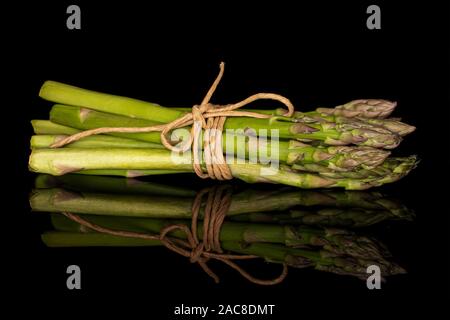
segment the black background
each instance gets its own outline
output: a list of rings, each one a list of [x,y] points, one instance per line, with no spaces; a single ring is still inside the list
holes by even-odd
[[[449,7],[441,2],[398,3],[364,2],[329,3],[320,1],[292,4],[279,1],[224,4],[199,4],[167,2],[163,5],[126,1],[119,3],[78,1],[18,5],[5,11],[7,50],[7,82],[13,85],[4,91],[13,98],[5,108],[9,114],[5,124],[15,135],[8,140],[7,193],[4,249],[10,253],[5,260],[9,296],[41,303],[35,313],[50,315],[56,306],[66,305],[73,311],[82,310],[89,305],[100,311],[143,311],[151,320],[168,317],[176,304],[210,305],[216,303],[248,304],[253,303],[276,304],[276,316],[287,315],[301,317],[313,313],[317,316],[328,315],[363,316],[389,312],[412,314],[418,311],[436,312],[448,297],[448,240],[447,173],[449,138],[446,121],[449,116]],[[27,172],[28,140],[32,133],[29,121],[36,118],[47,118],[51,104],[38,98],[38,91],[43,81],[51,79],[91,89],[157,102],[165,106],[189,106],[199,103],[217,72],[219,61],[226,61],[225,76],[212,101],[218,103],[235,102],[257,92],[275,92],[287,96],[299,110],[310,110],[317,106],[333,106],[356,98],[378,97],[397,101],[399,105],[395,115],[419,128],[401,144],[397,154],[418,154],[422,160],[419,167],[405,179],[383,189],[416,210],[416,222],[385,227],[379,231],[399,263],[407,268],[409,274],[391,278],[377,291],[369,291],[362,281],[308,270],[291,270],[288,280],[276,287],[260,287],[249,284],[227,268],[213,264],[223,281],[216,286],[198,267],[162,248],[48,249],[40,242],[40,233],[50,226],[47,217],[30,213],[27,198],[35,175]],[[82,291],[67,291],[65,269],[70,264],[79,264],[82,270]],[[80,5],[82,13],[82,30],[66,29],[66,7],[73,3]],[[382,15],[382,30],[366,29],[366,7],[371,4],[379,4]],[[200,187],[199,180],[187,177],[184,182],[165,177],[160,180]],[[262,275],[276,274],[279,268],[258,264]]]

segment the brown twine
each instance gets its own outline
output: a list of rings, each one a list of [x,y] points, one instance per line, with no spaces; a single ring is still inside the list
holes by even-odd
[[[246,111],[235,111],[238,109],[257,100],[265,99],[278,101],[284,104],[288,109],[284,115],[289,117],[293,115],[294,111],[294,107],[288,99],[280,95],[271,93],[257,93],[237,103],[226,105],[214,105],[209,102],[219,83],[224,73],[224,63],[221,61],[219,73],[200,105],[194,105],[191,112],[167,124],[158,125],[146,127],[106,127],[87,130],[70,136],[51,145],[51,148],[58,148],[88,136],[107,133],[127,133],[150,132],[161,131],[161,143],[168,149],[175,152],[184,152],[188,150],[192,147],[193,159],[193,168],[196,174],[202,178],[209,178],[221,180],[227,180],[232,179],[232,174],[228,166],[224,160],[221,135],[226,117],[238,117],[269,118],[272,116]],[[183,144],[181,148],[173,145],[169,142],[168,133],[175,129],[184,127],[192,125],[191,129],[190,140]],[[199,140],[203,128],[205,130],[204,155],[206,167],[206,173],[202,170],[199,153]]]
[[[283,263],[283,269],[280,275],[273,279],[260,279],[253,276],[236,264],[233,260],[255,259],[260,257],[253,255],[242,255],[224,254],[220,244],[220,230],[225,217],[231,203],[231,192],[228,186],[221,185],[205,189],[199,192],[194,199],[192,207],[192,215],[191,228],[183,224],[178,224],[170,225],[162,229],[159,235],[155,235],[126,231],[109,229],[90,222],[77,215],[67,212],[62,212],[66,217],[78,223],[83,226],[98,232],[117,236],[153,240],[159,240],[167,248],[185,257],[189,258],[191,263],[198,263],[204,271],[218,283],[220,278],[208,267],[207,262],[211,259],[221,261],[237,271],[245,278],[251,282],[260,285],[274,285],[282,282],[287,275],[288,271],[287,265]],[[204,214],[202,237],[202,242],[197,238],[197,225],[198,217],[202,203],[202,199],[206,193],[207,197]],[[184,232],[187,240],[180,239],[168,236],[170,233],[177,230]]]

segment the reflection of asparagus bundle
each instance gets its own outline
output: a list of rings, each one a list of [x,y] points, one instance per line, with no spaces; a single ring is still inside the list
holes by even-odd
[[[224,153],[247,159],[260,159],[257,163],[231,161],[229,166],[233,176],[248,182],[268,182],[285,184],[305,188],[330,187],[343,187],[347,189],[365,189],[395,181],[406,175],[416,165],[415,157],[387,159],[389,151],[399,145],[401,137],[416,129],[395,119],[386,119],[394,109],[395,103],[383,100],[356,100],[332,109],[320,108],[312,112],[295,112],[292,117],[283,117],[283,111],[253,110],[258,113],[272,116],[268,120],[243,117],[228,117],[223,128],[237,130],[233,135],[223,135]],[[106,135],[90,136],[59,149],[49,149],[51,145],[70,135],[84,130],[105,127],[145,127],[164,124],[173,121],[190,110],[181,108],[171,109],[140,101],[86,90],[49,81],[43,85],[40,94],[45,99],[63,104],[54,105],[50,113],[50,121],[40,120],[31,121],[36,135],[32,137],[31,144],[33,151],[30,158],[30,169],[39,172],[60,175],[70,172],[93,174],[135,176],[184,172],[192,172],[191,154],[176,157],[161,146],[160,132],[134,133],[113,133]],[[251,139],[276,128],[281,139],[277,145]],[[280,170],[262,175],[261,168],[268,169],[264,163],[276,160],[280,162]]]
[[[55,212],[63,211],[101,215],[111,215],[135,217],[184,219],[191,217],[192,200],[195,194],[193,190],[130,179],[124,179],[116,177],[84,176],[70,174],[57,177],[46,175],[39,175],[36,180],[36,187],[30,198],[31,208],[36,211]],[[334,191],[313,191],[282,187],[277,189],[267,190],[246,189],[234,194],[228,213],[229,218],[237,221],[274,222],[283,222],[333,226],[357,227],[366,226],[388,219],[410,219],[413,215],[411,211],[396,201],[385,197],[378,192]]]
[[[389,219],[399,218],[408,220],[412,218],[411,212],[407,211],[402,211],[402,213],[407,215],[398,216],[387,210],[377,210],[358,208],[325,208],[314,210],[299,210],[294,209],[287,212],[278,214],[264,213],[265,212],[244,214],[230,217],[231,221],[241,221],[263,223],[298,224],[329,227],[342,227],[353,228],[364,227],[376,224],[382,221]]]
[[[392,200],[385,199],[378,193],[315,191],[305,191],[283,187],[272,191],[243,190],[233,195],[227,219],[222,225],[220,236],[222,248],[231,252],[256,255],[272,262],[282,262],[294,267],[314,266],[318,269],[343,274],[348,274],[363,278],[367,277],[366,266],[374,264],[379,266],[385,276],[404,272],[399,266],[387,260],[390,256],[386,249],[375,240],[348,231],[321,227],[322,225],[359,227],[370,225],[384,219],[399,218],[408,218],[412,215],[406,208]],[[109,229],[151,234],[158,234],[164,227],[174,224],[190,224],[191,209],[194,192],[182,188],[120,178],[71,175],[56,177],[41,175],[36,180],[36,188],[30,197],[32,210],[50,212],[71,212],[79,214],[87,221]],[[55,231],[44,233],[43,240],[49,246],[135,246],[160,245],[159,241],[125,238],[107,234],[100,234],[78,224],[62,215],[54,213],[51,218]],[[203,238],[202,221],[199,221],[198,237]],[[184,239],[185,234],[177,231],[170,235]],[[334,211],[333,215],[323,213],[327,210]],[[203,208],[200,212],[201,220],[203,216]],[[285,216],[293,216],[290,220]]]
[[[370,265],[375,265],[379,266],[384,276],[392,275],[405,272],[402,268],[386,259],[391,256],[380,244],[371,239],[340,230],[285,227],[277,225],[263,225],[248,223],[225,222],[221,228],[220,237],[222,248],[232,252],[260,256],[270,262],[285,263],[290,266],[300,268],[313,266],[317,269],[342,274],[352,275],[363,279],[367,278],[366,268]],[[49,246],[135,246],[158,245],[160,242],[139,239],[119,237],[105,234],[91,233],[85,228],[61,215],[55,214],[52,218],[52,223],[56,231],[48,232],[42,236],[44,242]],[[103,227],[143,233],[144,232],[157,234],[164,227],[175,222],[156,219],[102,216],[84,216],[84,219]],[[184,234],[180,232],[174,232],[173,236],[183,238]],[[189,224],[190,220],[182,220],[175,223]],[[198,233],[200,240],[203,236],[201,226]]]

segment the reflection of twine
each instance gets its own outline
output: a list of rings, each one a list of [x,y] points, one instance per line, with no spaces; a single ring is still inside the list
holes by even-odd
[[[236,264],[233,260],[253,259],[260,257],[253,255],[236,255],[223,253],[220,243],[220,231],[223,222],[231,203],[231,198],[232,194],[229,186],[220,185],[204,189],[197,194],[192,205],[192,215],[191,228],[183,224],[175,224],[165,227],[161,230],[159,235],[153,235],[141,233],[109,229],[92,223],[72,213],[62,212],[66,217],[88,228],[98,232],[117,236],[146,239],[151,240],[159,240],[167,248],[177,253],[190,259],[190,263],[198,263],[206,273],[218,283],[220,278],[208,267],[207,262],[211,259],[221,261],[239,272],[243,277],[256,284],[263,285],[273,285],[282,282],[287,275],[288,269],[286,264],[283,264],[283,269],[281,274],[277,278],[266,280],[255,278]],[[204,195],[207,195],[204,214],[202,237],[202,241],[199,240],[197,234],[197,222]],[[186,240],[170,237],[169,234],[177,230],[182,231],[186,236]]]
[[[292,116],[294,112],[294,107],[288,99],[280,95],[271,93],[257,93],[237,103],[226,105],[214,105],[209,102],[223,75],[224,69],[223,61],[220,65],[220,72],[207,93],[200,105],[194,105],[191,112],[169,123],[146,127],[105,127],[88,130],[72,135],[51,145],[52,148],[59,148],[88,136],[107,133],[127,133],[150,132],[161,131],[161,143],[168,149],[175,152],[183,152],[189,150],[192,146],[193,164],[193,168],[196,174],[202,178],[210,178],[220,180],[228,180],[232,179],[232,174],[230,169],[224,159],[222,144],[222,132],[226,117],[237,117],[270,118],[271,115],[245,111],[236,111],[240,108],[255,101],[263,99],[275,100],[284,104],[288,109],[284,115],[288,117]],[[185,127],[192,125],[190,139],[187,143],[183,143],[183,147],[178,147],[171,144],[167,136],[170,131],[179,128]],[[202,170],[199,152],[199,139],[203,129],[205,130],[204,149],[204,156],[206,169],[206,173]]]

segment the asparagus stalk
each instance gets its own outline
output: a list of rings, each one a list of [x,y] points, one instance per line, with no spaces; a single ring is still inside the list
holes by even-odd
[[[101,127],[143,127],[156,125],[161,123],[153,121],[121,116],[113,114],[100,112],[80,107],[76,107],[57,104],[53,106],[50,112],[50,122],[68,127],[72,127],[81,130],[86,130]],[[147,133],[110,133],[110,135],[124,138],[128,138],[138,140],[155,143],[161,143],[160,136],[160,132],[151,132]]]
[[[98,233],[85,233],[71,232],[49,231],[41,235],[42,240],[46,246],[55,248],[58,247],[122,247],[159,246],[162,244],[157,240],[151,240],[136,238],[130,238]]]
[[[53,135],[72,135],[80,132],[80,130],[66,126],[54,123],[48,120],[31,120],[31,123],[35,134],[40,135],[48,135],[46,134]]]
[[[32,151],[29,161],[29,167],[31,171],[56,175],[60,175],[81,170],[106,169],[144,170],[151,169],[176,170],[192,172],[192,160],[189,154],[177,154],[164,150],[154,149],[150,150],[142,149],[86,149],[65,148],[61,149],[36,149]],[[413,165],[406,166],[401,164],[391,169],[387,176],[381,177],[372,177],[364,179],[357,179],[347,178],[338,180],[313,174],[295,172],[289,167],[282,165],[277,168],[266,165],[247,163],[228,163],[233,176],[250,183],[259,182],[268,182],[284,184],[304,188],[333,187],[343,187],[349,190],[362,190],[388,182],[396,181],[405,175],[412,169]]]
[[[57,103],[85,107],[91,109],[144,119],[153,119],[163,123],[172,121],[184,114],[185,110],[175,108],[167,109],[157,104],[115,95],[107,94],[81,88],[53,81],[46,81],[40,89],[39,96],[47,100]],[[390,115],[396,106],[396,103],[380,99],[360,99],[332,108],[318,108],[317,111],[324,114],[341,115],[347,117],[353,117],[358,116],[366,118],[385,118]],[[257,110],[256,112],[270,114],[271,111]]]
[[[367,280],[367,267],[371,265],[375,265],[379,266],[383,277],[406,273],[404,269],[398,265],[383,258],[372,257],[368,259],[342,255],[326,250],[312,250],[284,247],[276,244],[262,243],[254,243],[247,245],[234,242],[224,242],[222,245],[224,249],[243,254],[251,254],[263,257],[270,262],[274,262],[285,263],[289,266],[296,268],[314,267],[317,270],[343,275],[353,276],[363,280]]]
[[[319,206],[337,208],[356,208],[376,210],[387,210],[397,216],[403,216],[404,211],[405,212],[409,210],[396,199],[392,199],[379,192],[346,191],[334,190],[327,190],[301,190],[300,193],[302,200],[300,205],[306,207],[314,207]]]
[[[338,179],[344,178],[361,179],[386,176],[393,172],[400,174],[411,171],[416,165],[417,159],[414,155],[409,157],[392,157],[385,160],[381,165],[370,168],[350,171],[337,171],[321,165],[319,164],[294,164],[291,168],[305,172],[315,172],[327,177]]]
[[[278,144],[278,151],[273,153],[270,143],[260,143],[257,150],[249,151],[250,141],[239,141],[232,144],[227,144],[225,139],[225,144],[230,147],[228,149],[236,150],[237,155],[241,155],[247,158],[253,157],[269,161],[274,160],[284,162],[288,164],[320,164],[320,169],[324,166],[330,169],[340,171],[345,171],[356,170],[362,168],[368,169],[376,167],[384,161],[389,155],[388,151],[367,147],[324,146],[315,147],[293,140],[286,142],[281,140]],[[163,145],[132,140],[130,139],[105,136],[91,136],[69,144],[68,147],[77,148],[134,148],[163,149]],[[68,136],[60,135],[37,135],[32,137],[30,142],[31,148],[49,148],[54,143]],[[314,166],[309,166],[308,171],[313,171]]]
[[[374,168],[380,165],[386,160],[390,153],[386,151],[370,147],[366,147],[331,146],[321,146],[317,147],[305,144],[295,140],[291,140],[288,148],[291,152],[288,153],[286,163],[290,165],[301,164],[299,165],[318,164],[327,168],[330,170],[341,171],[345,171],[358,170],[362,168],[367,169]],[[282,144],[280,148],[284,147]]]
[[[358,100],[354,100],[342,105],[337,106],[333,108],[317,108],[316,111],[309,112],[305,112],[305,114],[310,115],[318,113],[329,115],[343,116],[348,118],[359,117],[367,119],[383,119],[389,116],[394,110],[397,104],[388,100],[378,99],[360,99]],[[273,110],[261,109],[247,109],[243,108],[242,110],[251,111],[258,113],[276,116],[281,116],[284,114],[285,110],[278,108]],[[190,112],[190,108],[179,108],[177,107],[172,109],[184,112]]]
[[[83,175],[92,176],[113,176],[130,178],[134,178],[146,176],[174,174],[184,173],[184,171],[174,170],[162,170],[158,169],[146,170],[133,170],[111,169],[101,169],[97,170],[81,170],[74,173]]]
[[[40,189],[63,188],[70,191],[89,192],[120,194],[164,195],[176,197],[193,197],[197,194],[194,190],[170,185],[166,185],[158,183],[133,179],[124,179],[116,177],[99,176],[95,177],[87,177],[78,175],[70,174],[57,177],[49,175],[41,174],[35,178],[35,188]]]
[[[30,197],[30,206],[34,211],[55,212],[74,212],[83,214],[129,216],[159,218],[187,218],[191,216],[191,207],[193,198],[186,198],[188,194],[193,197],[187,190],[158,184],[133,180],[107,177],[86,177],[71,175],[56,177],[41,174],[36,181],[36,187],[46,189],[35,189]],[[263,212],[270,212],[264,216],[269,216],[271,220],[281,221],[287,217],[282,211],[291,210],[287,218],[302,221],[306,224],[330,220],[355,221],[358,226],[376,221],[376,217],[411,219],[413,213],[404,206],[396,201],[384,197],[378,193],[356,192],[339,192],[312,191],[281,188],[269,191],[248,189],[234,193],[228,214],[230,217],[247,213],[253,213],[260,217]],[[300,211],[299,206],[311,209]],[[202,210],[199,217],[202,218]]]
[[[285,213],[280,213],[276,214],[264,212],[244,214],[229,217],[230,221],[264,223],[276,223],[293,225],[300,224],[304,225],[328,227],[349,228],[360,228],[375,225],[387,220],[412,220],[414,216],[412,211],[405,209],[400,216],[388,210],[378,210],[358,208],[324,208],[315,210],[293,209]]]
[[[330,226],[357,227],[362,227],[374,224],[387,219],[394,219],[410,220],[414,217],[414,213],[396,200],[388,198],[377,192],[314,191],[291,189],[283,187],[269,190],[244,189],[242,192],[233,192],[233,199],[232,212],[241,214],[229,216],[232,221],[243,221],[268,222]],[[109,207],[108,193],[113,199],[116,194],[131,195],[187,197],[195,197],[195,191],[173,186],[139,180],[100,176],[94,177],[71,174],[60,176],[53,176],[41,174],[35,180],[35,188],[40,189],[62,188],[68,192],[64,197],[64,191],[57,189],[53,196],[42,195],[40,190],[35,190],[33,195],[52,202],[39,208],[39,202],[36,198],[31,203],[32,209],[44,212],[48,206],[57,205],[66,198],[72,201],[80,196],[91,201],[93,208]],[[119,205],[115,205],[115,209],[122,208],[116,212],[126,212],[127,208],[135,204],[134,198],[122,197]],[[140,209],[149,216],[159,211],[158,206],[150,207]],[[58,207],[48,211],[70,210],[81,211],[72,207]],[[99,198],[94,197],[96,193],[107,194]],[[300,206],[305,209],[294,209]],[[290,210],[285,213],[279,211]],[[183,218],[184,214],[177,218]],[[273,214],[274,210],[279,212]]]
[[[322,124],[329,126],[336,126],[337,130],[344,133],[347,131],[354,129],[360,130],[360,136],[365,137],[369,139],[373,137],[378,140],[374,142],[381,144],[383,142],[382,138],[391,139],[397,139],[399,143],[402,137],[414,131],[415,127],[402,122],[397,119],[377,119],[357,117],[350,118],[341,116],[324,114],[317,112],[309,112],[305,113],[301,112],[295,112],[291,121],[297,121],[306,123],[310,126],[320,129]],[[356,139],[357,135],[352,138],[352,139]],[[342,144],[342,141],[340,141],[336,142]],[[334,143],[331,141],[326,143]],[[387,148],[391,148],[389,145]]]
[[[220,241],[236,241],[246,243],[275,243],[296,248],[323,248],[336,254],[368,259],[373,258],[381,258],[385,256],[390,256],[389,252],[375,240],[344,230],[317,228],[302,226],[271,224],[241,223],[226,221],[222,224],[219,237]],[[83,219],[107,229],[150,234],[159,234],[162,229],[170,225],[179,224],[190,225],[191,220],[169,220],[140,218],[97,216],[84,215]],[[74,232],[92,232],[84,227],[60,214],[52,214],[52,224],[56,230]],[[203,240],[203,225],[199,220],[197,231],[198,238]],[[178,238],[186,238],[185,232],[175,231],[170,234]]]
[[[414,131],[415,127],[402,122],[397,119],[391,118],[386,118],[393,110],[396,104],[385,100],[355,100],[343,105],[332,108],[319,108],[315,111],[305,112],[294,112],[293,119],[313,123],[317,121],[323,122],[336,123],[347,122],[351,123],[354,122],[369,129],[374,130],[378,127],[390,131],[399,135],[404,136]],[[282,109],[277,109],[271,114],[282,116],[285,110]],[[291,118],[282,118],[286,120]]]
[[[239,241],[247,243],[261,242],[276,243],[282,244],[293,247],[308,246],[324,246],[325,241],[332,246],[345,247],[340,242],[342,239],[332,235],[323,230],[307,227],[291,226],[284,226],[277,224],[269,224],[243,223],[226,221],[222,224],[219,237],[220,241]],[[159,234],[162,229],[170,225],[179,224],[190,225],[190,220],[170,220],[139,218],[83,215],[83,219],[108,229],[142,233]],[[55,229],[60,231],[81,232],[90,232],[84,227],[60,214],[53,214],[51,219]],[[198,235],[199,239],[203,239],[203,221],[198,221]],[[354,249],[348,253],[356,252],[355,255],[364,255],[368,250],[368,246],[366,250]],[[185,238],[185,234],[180,231],[175,231],[170,235],[180,238]]]
[[[221,228],[220,239],[221,243],[231,241],[245,244],[244,248],[254,243],[269,243],[284,244],[289,247],[307,249],[324,250],[325,256],[351,258],[351,260],[378,261],[383,265],[389,265],[385,258],[391,256],[385,247],[375,240],[343,230],[285,226],[231,223],[225,222]],[[110,229],[144,233],[159,234],[160,230],[175,222],[155,219],[145,219],[114,217],[103,217],[89,216],[83,218],[93,223]],[[92,232],[61,215],[52,215],[52,223],[57,230],[73,232]],[[183,232],[172,232],[172,236],[182,238],[186,236]],[[198,238],[203,239],[201,223],[198,229]],[[188,225],[189,220],[176,222]]]
[[[45,81],[38,95],[44,99],[58,103],[84,107],[91,109],[102,111],[114,114],[123,115],[144,119],[154,120],[164,123],[172,121],[183,115],[183,113],[178,111],[165,108],[153,103],[150,103],[135,99],[114,95],[106,94],[84,89],[69,85],[53,81]]]
[[[80,130],[70,127],[54,123],[48,120],[32,120],[31,123],[33,127],[34,131],[37,136],[32,137],[30,144],[31,148],[48,148],[53,142],[57,142],[65,136],[75,134],[80,132]],[[113,170],[83,170],[76,172],[85,175],[103,175],[127,177],[133,178],[134,177],[150,175],[157,175],[179,173],[179,171],[173,170]],[[68,145],[65,147],[88,147],[94,145],[101,146],[101,147],[106,145],[99,141],[106,141],[102,138],[106,137],[113,138],[109,136],[103,135],[99,136],[86,137],[86,138]],[[140,146],[148,145],[149,147],[162,148],[159,144],[131,139],[121,138],[119,137],[114,143],[115,147],[135,145],[135,147],[137,142]],[[48,135],[59,136],[52,138],[45,138],[41,135]],[[123,143],[126,141],[128,142],[133,141],[133,143],[129,145]],[[86,139],[93,141],[95,143],[85,142]]]
[[[76,128],[82,130],[92,129],[102,127],[144,127],[156,125],[160,125],[158,116],[148,119],[141,119],[131,115],[129,117],[102,112],[97,111],[80,107],[57,104],[52,107],[50,114],[50,120],[55,123]],[[297,132],[305,131],[305,125],[284,121],[270,121],[266,119],[245,118],[244,122],[238,118],[228,118],[224,125],[224,129],[239,130],[243,131],[247,128],[251,128],[257,132],[262,129],[267,130],[267,134],[270,134],[270,129],[274,129],[278,130],[279,137],[286,138],[293,138]],[[160,132],[150,132],[148,133],[110,133],[113,135],[151,142],[155,142],[160,143]]]
[[[290,266],[297,268],[314,267],[318,270],[335,273],[343,275],[350,275],[363,279],[367,279],[366,267],[375,264],[380,266],[383,276],[387,276],[404,273],[406,271],[396,264],[384,259],[369,259],[357,258],[349,256],[340,256],[326,250],[312,250],[288,247],[282,245],[269,243],[257,243],[245,244],[229,241],[221,241],[222,249],[232,252],[243,254],[249,254],[259,256],[269,262],[278,263],[285,263]],[[79,247],[102,246],[155,246],[160,245],[160,241],[121,237],[106,234],[94,233],[58,232],[52,231],[43,234],[42,239],[45,244],[50,247]]]
[[[257,131],[266,128],[273,128],[278,130],[281,138],[297,139],[303,141],[320,141],[327,145],[347,145],[351,144],[379,148],[392,149],[398,146],[402,139],[398,133],[380,125],[374,125],[364,120],[343,117],[331,115],[324,116],[314,112],[309,115],[298,112],[295,112],[292,118],[277,116],[270,119],[254,119],[250,125],[247,120],[239,117],[235,118],[230,118],[228,124],[229,128],[234,129],[245,128],[249,126]],[[395,127],[394,122],[389,122],[391,127]],[[404,130],[407,125],[405,125],[397,130]]]
[[[304,210],[290,210],[290,215],[302,224],[308,225],[328,227],[334,227],[357,228],[365,227],[377,224],[383,221],[390,220],[413,220],[414,216],[414,212],[405,207],[401,210],[392,211],[384,209],[378,210],[358,208],[324,208],[311,212]]]
[[[229,148],[225,148],[225,152],[230,149],[237,154],[247,158],[262,159],[266,161],[274,160],[284,162],[288,164],[320,164],[320,169],[324,166],[330,170],[345,171],[356,170],[362,168],[368,169],[376,167],[384,161],[389,155],[388,151],[367,147],[326,146],[316,147],[312,146],[293,140],[288,142],[284,141],[278,142],[277,151],[273,152],[272,148],[270,143],[259,143],[258,150],[249,150],[251,142],[243,140],[235,142],[231,145],[226,142],[234,137],[226,136],[225,144]],[[149,142],[145,142],[129,139],[101,135],[97,136],[91,136],[67,145],[67,147],[76,148],[135,148],[158,149],[165,149],[162,145]],[[52,144],[68,136],[62,135],[36,135],[31,138],[30,144],[31,148],[50,148]],[[314,171],[310,169],[304,171]]]
[[[414,131],[414,127],[402,123],[396,119],[385,119],[395,107],[395,103],[382,100],[356,100],[332,109],[319,108],[315,111],[303,113],[297,111],[292,118],[283,117],[280,110],[259,112],[274,115],[269,119],[238,118],[228,117],[224,129],[240,129],[245,136],[249,128],[256,130],[278,129],[279,137],[311,142],[310,146],[296,141],[282,141],[274,154],[270,144],[260,144],[257,152],[264,151],[265,160],[277,160],[282,163],[278,170],[262,164],[233,163],[229,165],[234,176],[248,182],[273,182],[306,188],[329,187],[343,187],[350,190],[360,190],[398,180],[410,171],[417,161],[414,157],[385,160],[390,153],[370,147],[390,149],[398,145],[402,136]],[[134,176],[171,172],[191,172],[189,155],[169,156],[161,150],[153,150],[148,147],[159,148],[160,138],[159,132],[146,133],[115,134],[120,137],[101,136],[75,142],[67,152],[76,157],[68,159],[57,153],[50,153],[51,150],[35,150],[30,157],[30,168],[40,172],[55,174],[74,172],[85,174],[104,174]],[[76,106],[55,105],[51,112],[51,122],[34,121],[33,126],[36,132],[53,133],[52,137],[34,136],[31,142],[32,148],[45,148],[61,138],[56,133],[72,134],[76,130],[82,130],[103,127],[138,127],[158,125],[172,121],[185,114],[186,110],[167,109],[158,105],[127,98],[99,93],[49,81],[44,84],[40,93],[42,97],[55,102],[72,104]],[[225,154],[243,154],[250,159],[250,142],[225,148]],[[123,152],[134,150],[130,155],[135,158],[129,163],[117,153],[120,147]],[[229,138],[225,134],[222,143],[226,146]],[[343,146],[349,144],[360,145],[352,148]],[[50,155],[57,158],[49,160]],[[269,174],[261,174],[262,170]]]
[[[229,117],[224,125],[224,129],[242,130],[249,127],[258,132],[262,129],[267,130],[276,129],[281,138],[318,140],[330,145],[339,145],[354,144],[391,149],[396,147],[401,142],[401,137],[397,134],[380,126],[354,119],[334,116],[319,117],[321,116],[307,117],[298,112],[295,118],[275,117],[268,119],[261,119],[238,117]],[[113,115],[87,109],[83,107],[73,107],[57,104],[51,110],[51,120],[56,123],[81,129],[91,129],[97,127],[142,127],[160,124],[158,116],[144,119],[135,119],[136,115],[130,114],[125,109],[124,116]],[[127,137],[133,137],[152,142],[158,142],[158,132],[149,133],[115,133]]]
[[[254,224],[231,222],[226,221],[222,224],[219,239],[222,241],[244,241],[248,243],[259,242],[279,243],[293,246],[294,244],[305,245],[308,243],[297,234],[295,228],[285,227],[280,225]],[[139,218],[83,215],[83,219],[92,223],[108,229],[150,234],[159,234],[162,229],[170,225],[177,224],[182,224],[189,226],[191,220],[171,220]],[[52,214],[51,217],[52,224],[55,230],[69,232],[94,232],[60,214]],[[203,221],[198,221],[198,235],[199,239],[203,239]],[[170,235],[180,238],[186,238],[182,231],[174,231]],[[314,231],[305,230],[303,234],[308,235],[308,239],[314,236]]]
[[[136,217],[180,218],[188,218],[191,216],[192,202],[189,198],[181,197],[173,197],[157,195],[121,194],[109,194],[81,192],[74,192],[56,188],[49,189],[34,189],[30,197],[30,206],[33,211],[54,212],[68,212],[101,215],[114,215]]]
[[[48,148],[53,142],[57,142],[65,136],[74,134],[80,132],[80,130],[70,127],[54,123],[48,120],[32,120],[31,123],[35,132],[38,136],[32,137],[30,143],[31,148]],[[77,174],[101,176],[116,176],[132,178],[143,176],[182,173],[178,170],[162,170],[158,169],[148,170],[136,170],[105,169],[101,170],[82,170],[77,172]],[[109,142],[105,145],[106,137],[110,139],[114,137],[102,135],[98,136],[86,137],[86,138],[68,145],[65,147],[76,147],[83,148],[96,146],[99,147],[109,147],[113,146]],[[152,148],[162,149],[161,145],[149,142],[144,142],[137,140],[122,138],[114,139],[113,145],[116,147],[144,146],[145,145]],[[43,137],[43,135],[50,136],[50,138]],[[125,144],[125,142],[132,142],[129,144]]]
[[[172,154],[169,151],[160,149],[138,149],[112,148],[108,149],[102,148],[81,149],[77,148],[63,148],[61,149],[38,149],[32,150],[29,163],[31,171],[56,175],[60,175],[81,170],[102,169],[113,169],[136,170],[147,169],[182,170],[190,173],[192,169],[192,162],[191,157],[188,153],[180,154]]]
[[[381,165],[371,170],[361,170],[361,174],[357,171],[348,173],[342,172],[342,176],[340,177],[330,174],[319,174],[320,176],[332,178],[336,180],[338,185],[343,181],[345,188],[350,189],[357,190],[362,183],[367,183],[373,186],[379,186],[397,181],[405,176],[417,166],[417,160],[416,156],[410,156],[408,157],[402,157],[391,158],[387,160]],[[351,185],[353,181],[357,183],[354,189]]]
[[[192,214],[192,199],[184,197],[163,196],[157,193],[153,194],[144,194],[124,192],[124,194],[112,194],[99,191],[93,192],[86,192],[84,188],[80,190],[79,186],[71,182],[69,190],[58,188],[34,189],[30,197],[30,205],[33,211],[50,212],[71,212],[83,214],[128,216],[154,218],[190,218]],[[285,210],[301,203],[302,199],[297,192],[284,192],[280,190],[276,192],[253,192],[249,189],[234,195],[227,215],[266,211],[276,211]],[[203,216],[202,210],[199,217]]]
[[[136,148],[159,149],[165,149],[161,144],[141,141],[117,137],[103,135],[99,135],[95,136],[85,137],[85,138],[67,145],[67,147],[74,148]],[[45,135],[35,135],[31,137],[30,144],[30,148],[49,148],[53,144],[62,140],[68,136],[66,135],[53,135],[47,134]]]
[[[319,148],[303,144],[296,141],[292,140],[288,142],[279,141],[276,155],[280,161],[290,164],[300,161],[302,163],[311,163],[320,162],[332,168],[351,169],[361,165],[367,167],[373,167],[383,162],[389,154],[389,152],[369,147],[352,147],[354,148],[340,146]],[[51,120],[60,124],[69,125],[83,130],[101,127],[113,127],[124,126],[141,127],[146,125],[143,120],[108,115],[93,111],[84,112],[86,109],[57,105],[52,108],[51,115]],[[114,135],[121,135],[125,137],[151,142],[160,143],[160,135],[156,132],[149,133],[117,133]],[[249,147],[248,143],[232,143],[232,150],[228,150],[229,146],[226,139],[230,139],[234,136],[224,135],[223,144],[226,154],[231,151],[235,154],[248,154]],[[259,144],[258,155],[268,155],[271,150],[270,142],[267,144]],[[245,123],[240,123],[236,128],[244,128]],[[154,125],[150,121],[147,125]],[[255,121],[260,119],[247,119]],[[251,125],[251,122],[246,125]]]
[[[396,119],[386,118],[393,110],[396,104],[389,101],[377,99],[372,99],[368,100],[355,100],[343,105],[338,106],[334,108],[319,108],[315,111],[305,112],[295,112],[292,119],[305,120],[309,122],[313,119],[332,123],[337,122],[342,122],[342,119],[352,118],[358,123],[364,123],[369,124],[368,128],[373,128],[372,125],[381,127],[399,135],[404,136],[414,131],[416,127],[403,123]],[[259,113],[266,114],[286,120],[293,120],[282,116],[286,110],[281,109],[273,110],[250,110]],[[190,112],[190,108],[174,108],[177,110],[185,112]]]
[[[355,208],[388,211],[392,214],[401,218],[405,214],[409,216],[409,210],[397,200],[375,191],[368,192],[333,190],[304,190],[286,187],[273,187],[269,190],[256,188],[244,188],[241,192],[233,192],[233,204],[241,203],[244,208],[257,208],[257,211],[284,210],[297,206],[308,207],[345,208]],[[168,190],[165,194],[175,196],[194,196],[196,191],[147,181],[100,176],[82,176],[74,174],[70,174],[59,176],[53,176],[40,173],[35,180],[35,188],[63,188],[69,191],[105,193],[140,194],[150,194],[161,195],[161,190]],[[248,212],[255,212],[253,209]],[[256,206],[251,206],[256,203]]]

